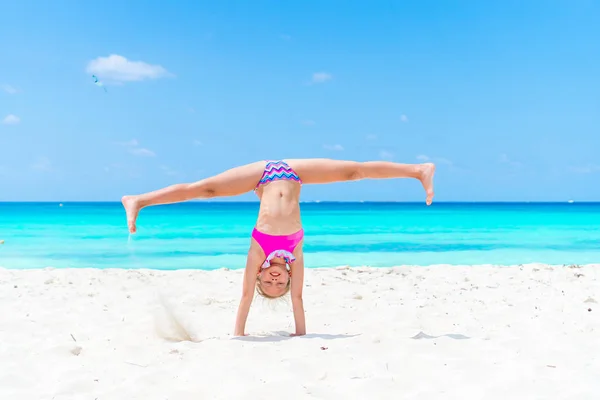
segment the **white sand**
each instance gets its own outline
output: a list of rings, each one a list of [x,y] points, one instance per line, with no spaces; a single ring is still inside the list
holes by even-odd
[[[254,336],[241,339],[232,337],[242,271],[60,270],[0,270],[0,399],[30,400],[201,399],[528,399],[600,399],[600,265],[576,268],[530,265],[523,267],[453,267],[449,266],[307,270],[305,296],[308,336],[297,338],[285,336],[294,329],[289,303],[280,304],[274,311],[265,300],[255,300],[246,331]],[[179,341],[188,335],[193,341]]]

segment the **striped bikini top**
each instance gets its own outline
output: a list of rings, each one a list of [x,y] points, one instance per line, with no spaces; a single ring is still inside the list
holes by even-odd
[[[256,190],[262,185],[278,180],[288,180],[295,181],[301,184],[303,183],[297,173],[284,161],[267,161],[265,168],[261,178],[254,190]]]

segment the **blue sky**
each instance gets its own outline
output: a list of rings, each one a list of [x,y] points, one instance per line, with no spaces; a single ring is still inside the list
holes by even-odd
[[[237,165],[266,158],[326,157],[359,160],[387,159],[410,163],[428,159],[438,163],[437,201],[600,201],[600,23],[600,3],[592,1],[411,1],[301,1],[141,2],[29,1],[3,3],[0,31],[0,201],[118,200],[123,194],[144,192],[177,182],[193,181]],[[304,200],[423,200],[419,184],[411,181],[372,181],[304,188]],[[93,84],[92,73],[97,73],[107,90]],[[250,194],[236,200],[253,200]]]

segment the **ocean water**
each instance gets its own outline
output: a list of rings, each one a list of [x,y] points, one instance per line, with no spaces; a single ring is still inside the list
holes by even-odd
[[[497,264],[510,265],[534,262],[557,264],[600,263],[600,203],[435,203],[430,208],[422,204],[398,203],[301,203],[305,233],[305,258],[307,267],[359,266],[366,265],[381,267],[400,265],[463,264]],[[6,240],[0,247],[0,266],[17,269],[50,267],[61,268],[66,267],[184,269],[243,268],[252,230],[258,210],[258,203],[234,203],[194,202],[143,209],[138,222],[138,234],[130,236],[127,231],[124,212],[119,203],[21,203],[0,203],[0,240]]]

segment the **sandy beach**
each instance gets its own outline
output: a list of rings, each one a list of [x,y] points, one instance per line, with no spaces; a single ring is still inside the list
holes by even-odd
[[[181,271],[68,269],[12,270],[0,269],[0,399],[65,399],[297,399],[599,399],[600,393],[600,295],[599,266],[439,266],[423,267],[307,269],[305,302],[308,336],[289,338],[294,327],[289,302],[271,303],[257,297],[250,314],[247,331],[251,336],[236,339],[232,334],[243,270]]]

